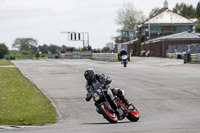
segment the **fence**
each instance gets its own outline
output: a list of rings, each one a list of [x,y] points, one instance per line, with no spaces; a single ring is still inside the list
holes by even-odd
[[[184,57],[184,63],[198,64],[200,64],[200,54],[185,54]]]
[[[92,58],[93,60],[102,61],[106,61],[117,62],[118,60],[118,54],[116,53],[94,53],[92,54]]]
[[[90,51],[84,51],[80,52],[76,51],[78,52],[74,51],[72,52],[68,52],[60,54],[60,58],[73,59],[92,59],[92,52]]]

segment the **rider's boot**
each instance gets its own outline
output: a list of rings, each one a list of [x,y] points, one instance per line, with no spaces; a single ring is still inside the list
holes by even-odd
[[[133,107],[133,105],[124,97],[124,93],[122,89],[121,91],[119,88],[118,93],[118,97],[121,99],[119,100],[123,100],[122,101],[128,109],[132,109]]]

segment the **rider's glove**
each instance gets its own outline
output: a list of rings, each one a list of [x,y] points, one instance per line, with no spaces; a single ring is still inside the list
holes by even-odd
[[[87,93],[86,97],[86,101],[90,101],[92,97],[92,94],[91,93]]]

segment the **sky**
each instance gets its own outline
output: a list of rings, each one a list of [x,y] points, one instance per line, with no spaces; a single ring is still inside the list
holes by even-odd
[[[52,44],[61,46],[64,45],[77,48],[83,46],[83,41],[69,41],[67,33],[65,34],[60,32],[85,32],[89,33],[89,44],[94,48],[103,48],[107,43],[114,42],[112,38],[118,35],[116,30],[122,27],[116,24],[115,21],[117,15],[117,11],[121,8],[124,3],[132,3],[136,10],[142,11],[145,16],[148,17],[151,10],[156,7],[162,8],[165,0],[0,0],[0,43],[4,43],[11,49],[15,39],[18,38],[33,38],[37,40],[39,45],[47,44],[48,45]],[[187,4],[192,4],[195,8],[199,0],[167,0],[169,5],[169,9],[175,8],[176,3],[180,3],[183,2]]]

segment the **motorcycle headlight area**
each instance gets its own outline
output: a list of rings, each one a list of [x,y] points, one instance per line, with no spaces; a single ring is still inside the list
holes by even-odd
[[[94,101],[99,101],[100,97],[97,93],[94,93],[93,96]]]

